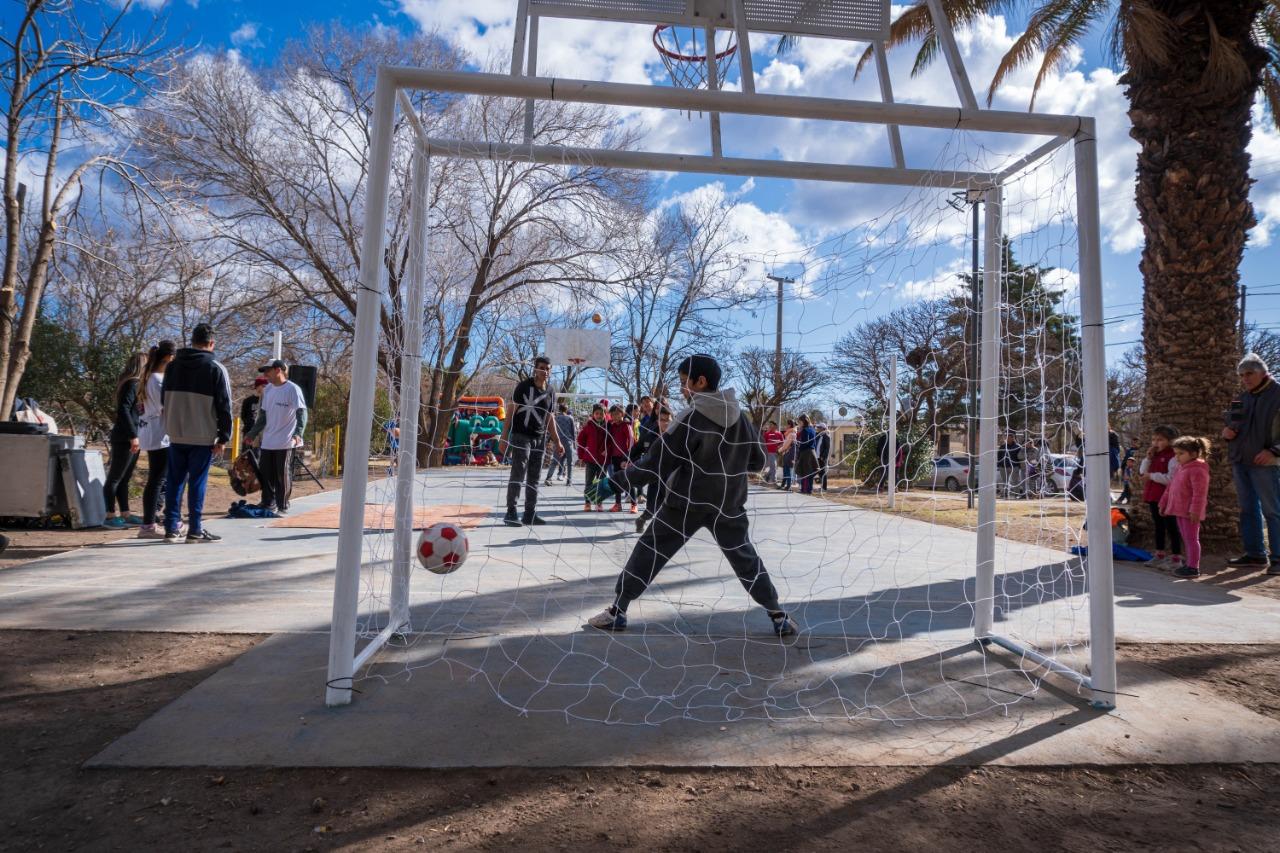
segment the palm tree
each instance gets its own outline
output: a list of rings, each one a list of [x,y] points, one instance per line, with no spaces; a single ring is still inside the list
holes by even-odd
[[[1280,0],[942,0],[952,26],[963,26],[983,14],[1029,14],[1026,29],[1003,57],[987,92],[987,103],[1010,74],[1042,54],[1029,108],[1049,73],[1060,65],[1096,24],[1111,19],[1111,59],[1125,70],[1120,79],[1129,102],[1130,135],[1141,144],[1136,171],[1136,201],[1145,239],[1140,265],[1144,286],[1143,337],[1147,379],[1142,418],[1147,429],[1168,422],[1184,433],[1217,437],[1222,427],[1221,415],[1237,388],[1234,368],[1243,346],[1238,335],[1239,268],[1248,231],[1256,222],[1249,198],[1249,156],[1246,150],[1252,133],[1251,110],[1260,91],[1273,119],[1280,114]],[[888,47],[918,44],[913,75],[926,67],[940,52],[925,0],[917,0],[893,22]],[[1216,445],[1211,462],[1214,471],[1205,536],[1212,540],[1234,539],[1236,501],[1224,452]],[[869,49],[858,66],[860,71],[870,57]]]

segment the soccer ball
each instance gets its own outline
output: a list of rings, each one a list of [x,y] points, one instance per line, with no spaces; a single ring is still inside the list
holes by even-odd
[[[423,530],[418,540],[417,551],[418,560],[425,569],[437,574],[448,574],[459,568],[466,559],[469,547],[466,535],[459,526],[442,521]]]

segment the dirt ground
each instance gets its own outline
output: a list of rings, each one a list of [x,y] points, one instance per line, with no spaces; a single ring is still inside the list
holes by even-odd
[[[8,527],[3,531],[10,539],[10,545],[0,556],[0,570],[29,561],[65,551],[88,547],[135,537],[136,529],[122,531],[99,528],[72,530],[59,523],[48,528],[36,528]],[[211,528],[216,533],[216,519],[225,513],[232,503],[242,498],[231,488],[226,470],[216,466],[211,469],[204,507],[205,519],[211,523]],[[134,478],[131,490],[131,511],[141,514],[141,496],[146,467],[144,457]],[[321,491],[321,487],[308,477],[294,482],[293,497],[300,497]],[[341,478],[321,477],[325,489],[340,488]]]
[[[86,770],[80,765],[104,746],[262,639],[254,636],[0,631],[0,762],[1,850],[521,850],[864,850],[981,849],[985,851],[1062,850],[1260,851],[1278,849],[1275,828],[1280,822],[1280,765],[1035,768],[846,768],[467,770],[451,771],[200,769],[160,770]],[[1280,646],[1147,646],[1122,648],[1123,656],[1145,661],[1188,681],[1188,690],[1212,690],[1280,721]]]

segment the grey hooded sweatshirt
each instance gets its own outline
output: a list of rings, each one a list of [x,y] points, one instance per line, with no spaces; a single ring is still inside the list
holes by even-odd
[[[758,431],[741,410],[732,388],[714,392],[695,394],[691,406],[677,416],[666,433],[653,443],[643,457],[617,477],[623,486],[638,486],[657,480],[667,484],[668,494],[664,507],[738,515],[744,510],[748,493],[748,474],[763,468],[765,457]]]

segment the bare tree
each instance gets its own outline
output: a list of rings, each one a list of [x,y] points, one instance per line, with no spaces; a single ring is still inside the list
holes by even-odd
[[[941,426],[960,415],[965,387],[963,330],[957,323],[954,303],[946,298],[919,302],[897,309],[882,317],[862,324],[839,339],[827,364],[833,385],[848,392],[840,401],[868,412],[883,412],[888,398],[889,360],[898,358],[902,423],[905,428],[917,423],[936,440]]]
[[[275,68],[259,72],[226,60],[203,60],[185,70],[181,86],[142,142],[167,191],[186,200],[187,217],[211,240],[226,243],[265,277],[284,284],[293,301],[349,337],[353,333],[375,73],[380,63],[457,68],[464,60],[433,35],[404,37],[366,30],[354,33],[334,26],[310,30],[303,41],[286,48]],[[496,319],[484,313],[519,289],[548,287],[593,276],[589,262],[609,243],[612,204],[633,203],[640,186],[636,178],[587,164],[569,167],[529,164],[495,164],[437,158],[433,168],[427,305],[409,308],[402,303],[408,262],[408,165],[415,138],[402,115],[395,130],[386,251],[382,259],[387,289],[381,316],[379,363],[390,388],[398,387],[406,309],[424,311],[424,398],[420,456],[443,445],[451,409],[479,361],[474,343]],[[497,99],[434,99],[418,92],[414,101],[421,123],[445,135],[513,142],[523,134],[523,104]],[[614,135],[617,122],[606,109],[559,103],[539,110],[535,134],[541,143],[605,146],[630,142]]]
[[[447,239],[471,261],[457,290],[461,310],[442,369],[433,422],[422,435],[437,457],[443,450],[445,434],[471,352],[476,324],[486,310],[496,307],[518,292],[527,292],[530,299],[550,300],[564,287],[604,281],[599,267],[606,252],[621,236],[642,196],[643,182],[635,175],[582,162],[568,166],[467,160],[457,162],[440,184],[438,210]],[[544,144],[598,147],[626,147],[633,143],[629,134],[618,135],[615,115],[603,107],[555,102],[539,108],[534,129],[534,140]],[[462,138],[516,143],[523,135],[523,103],[503,99],[479,98],[464,101],[448,116],[451,132]]]
[[[731,222],[736,200],[717,194],[700,194],[652,215],[642,227],[636,229],[637,237],[619,255],[621,266],[616,287],[621,300],[616,312],[611,377],[635,399],[644,394],[667,395],[675,366],[683,357],[694,352],[723,350],[736,333],[729,310],[751,302],[756,296],[742,287],[745,270],[738,249],[744,237]]]
[[[822,369],[802,354],[792,350],[783,350],[781,384],[775,384],[775,350],[753,347],[739,352],[733,359],[740,399],[746,402],[753,421],[758,425],[769,419],[781,420],[783,412],[796,408],[797,412],[809,410],[795,407],[827,383]]]
[[[1128,349],[1122,356],[1119,364],[1107,369],[1107,390],[1109,419],[1112,427],[1129,438],[1140,437],[1142,406],[1145,394],[1145,381],[1144,358],[1141,345]]]
[[[128,136],[119,132],[125,111],[169,73],[177,54],[165,44],[158,18],[148,30],[128,35],[121,22],[133,5],[94,0],[27,0],[15,25],[0,36],[6,55],[0,66],[7,98],[4,186],[6,237],[3,276],[0,280],[0,419],[8,416],[30,356],[30,344],[59,238],[59,229],[80,202],[85,179],[96,173],[134,184],[137,173],[127,156]],[[21,272],[26,188],[20,178],[28,170],[40,180],[40,194],[29,229],[33,234],[25,273]]]

